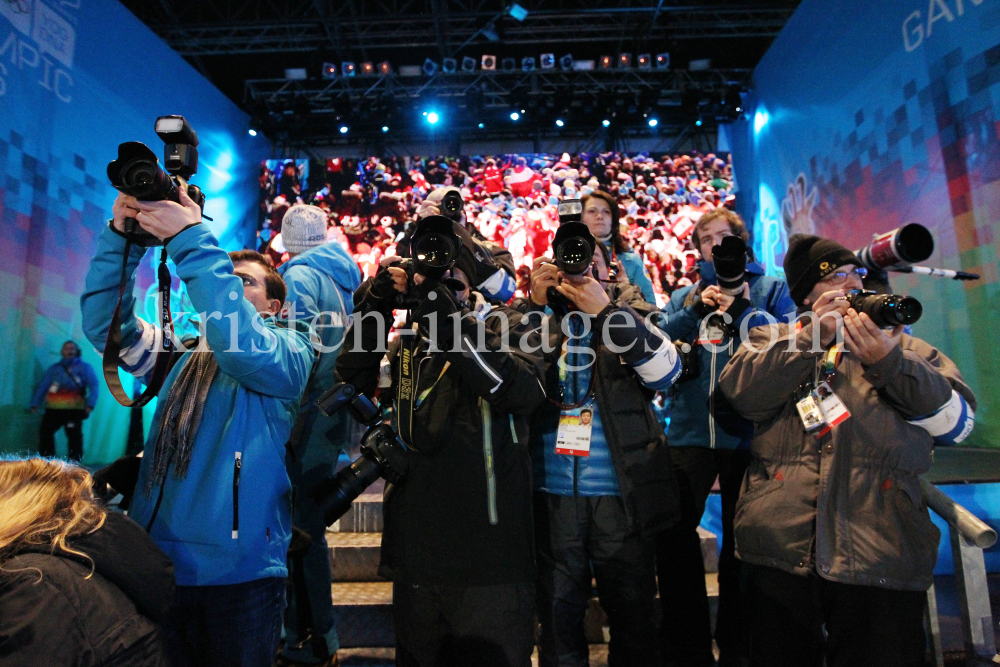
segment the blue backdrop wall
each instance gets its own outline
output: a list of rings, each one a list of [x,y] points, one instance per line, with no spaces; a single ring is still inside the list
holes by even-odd
[[[248,117],[115,0],[6,0],[0,3],[0,345],[0,451],[32,450],[36,445],[38,418],[25,413],[32,389],[46,367],[57,361],[61,343],[70,337],[84,343],[80,325],[79,296],[96,237],[106,223],[116,193],[107,182],[106,167],[122,141],[141,140],[162,156],[162,143],[152,130],[157,115],[183,114],[200,135],[200,172],[193,179],[207,195],[206,214],[215,219],[209,224],[227,250],[253,244],[257,198],[255,168],[268,151],[264,139],[248,137]],[[103,383],[97,409],[85,425],[85,463],[96,464],[112,460],[124,450],[129,414],[108,393]],[[84,344],[84,359],[99,370],[101,361],[90,345]],[[143,297],[153,274],[144,263],[138,288]]]
[[[1000,235],[1000,4],[975,0],[902,0],[890,3],[872,3],[861,0],[804,0],[753,74],[753,91],[744,102],[749,113],[730,130],[741,212],[754,225],[754,249],[770,272],[779,276],[789,234],[800,231],[833,237],[853,249],[867,244],[873,235],[914,221],[931,229],[938,248],[926,264],[983,274],[981,280],[969,283],[915,276],[894,277],[893,288],[920,298],[926,310],[913,331],[955,359],[980,399],[970,445],[1000,447],[1000,375],[996,371],[996,331],[1000,330],[1000,279],[997,246]]]

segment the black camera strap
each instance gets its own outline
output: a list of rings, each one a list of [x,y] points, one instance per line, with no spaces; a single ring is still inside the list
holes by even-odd
[[[121,347],[121,307],[128,281],[127,268],[132,241],[127,238],[124,252],[117,304],[109,328],[104,350],[102,367],[108,388],[119,403],[126,407],[142,407],[157,395],[170,369],[174,351],[173,340],[173,326],[170,305],[170,274],[166,264],[167,256],[166,248],[162,247],[158,271],[158,288],[160,299],[160,327],[162,334],[162,342],[154,352],[156,358],[154,367],[150,380],[142,394],[133,400],[129,398],[121,383],[118,372]]]
[[[399,426],[399,435],[406,445],[412,448],[412,436],[413,414],[416,398],[415,394],[416,390],[415,381],[416,372],[414,354],[419,340],[415,324],[410,332],[401,332],[400,338],[399,363],[399,383],[397,391],[397,407]]]

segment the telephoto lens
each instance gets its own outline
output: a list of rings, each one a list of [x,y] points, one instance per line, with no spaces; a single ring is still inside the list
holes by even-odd
[[[583,222],[567,222],[559,227],[552,243],[555,264],[560,271],[568,275],[578,276],[583,274],[590,268],[596,248],[597,240]],[[546,297],[550,304],[568,309],[569,303],[566,298],[553,287],[549,287],[546,291]]]
[[[742,294],[745,281],[745,273],[748,256],[746,242],[736,236],[725,236],[720,243],[712,248],[712,259],[721,292],[729,296],[738,296]]]
[[[415,272],[434,280],[440,280],[453,265],[458,256],[461,242],[453,227],[453,221],[445,216],[431,215],[417,221],[415,230],[410,240],[410,256],[413,260]]]
[[[886,328],[904,325],[911,325],[918,321],[922,314],[922,305],[918,300],[912,297],[892,294],[881,294],[868,290],[855,290],[849,293],[851,307],[859,313],[865,313],[879,328]]]
[[[141,201],[178,200],[176,186],[168,173],[161,169],[156,155],[141,142],[125,142],[118,146],[118,158],[110,163],[107,168],[108,179],[116,189]]]

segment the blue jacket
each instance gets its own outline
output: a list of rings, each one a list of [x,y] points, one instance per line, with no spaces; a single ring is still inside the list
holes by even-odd
[[[645,267],[640,255],[634,252],[618,253],[617,258],[622,268],[625,272],[628,278],[629,282],[639,288],[645,301],[656,306],[655,294],[651,279]]]
[[[178,586],[232,584],[264,578],[287,576],[286,555],[291,529],[291,489],[284,463],[285,447],[314,358],[307,334],[264,321],[243,295],[241,279],[234,275],[232,263],[207,227],[201,224],[179,233],[166,247],[205,326],[206,343],[214,353],[220,369],[208,391],[187,474],[182,480],[168,470],[161,503],[149,534],[173,562]],[[125,239],[109,228],[101,234],[81,298],[84,332],[93,344],[102,350],[117,296]],[[121,367],[138,377],[148,376],[156,359],[152,351],[162,334],[158,328],[135,318],[132,284],[128,284],[123,302]],[[144,455],[130,514],[144,528],[151,518],[161,487],[144,492],[151,474],[152,451]],[[192,356],[185,351],[174,365],[158,396],[166,398],[179,372]],[[126,270],[131,282],[146,249],[131,247]],[[152,448],[161,422],[164,400],[159,400],[146,447]]]
[[[324,417],[313,402],[334,384],[334,369],[353,311],[353,292],[361,285],[362,273],[349,253],[339,243],[324,243],[295,256],[277,269],[284,279],[287,289],[286,301],[281,315],[282,319],[291,319],[308,324],[316,342],[321,343],[319,358],[308,384],[299,419],[302,430],[297,439],[304,448],[306,457],[313,458],[312,454],[322,454],[317,462],[335,462],[340,447],[330,448],[331,441],[326,434],[332,430],[345,438],[336,444],[345,446],[347,430],[344,416]],[[327,450],[319,453],[318,448]]]
[[[33,394],[30,407],[35,408],[40,407],[50,393],[63,396],[75,393],[79,393],[84,396],[86,407],[92,408],[96,405],[99,388],[97,376],[91,366],[78,357],[74,357],[68,360],[63,359],[49,367],[44,373]],[[67,406],[47,405],[47,407],[56,409]],[[55,392],[49,392],[53,387],[57,388]]]
[[[699,265],[701,280],[697,284],[676,290],[664,310],[666,322],[663,329],[675,341],[683,341],[692,344],[696,350],[698,374],[694,378],[675,384],[672,389],[670,418],[667,430],[668,443],[672,446],[691,446],[732,449],[748,447],[753,433],[753,425],[729,409],[725,402],[716,404],[717,396],[713,396],[719,376],[740,343],[738,339],[728,339],[717,345],[696,345],[701,319],[692,306],[684,304],[691,291],[718,283],[712,263],[701,261]],[[782,323],[787,322],[787,315],[796,313],[796,307],[789,295],[787,284],[781,280],[764,274],[763,266],[755,262],[748,262],[747,267],[751,308],[747,309],[735,325],[737,332],[748,317],[747,329],[769,323],[760,310],[768,313]]]

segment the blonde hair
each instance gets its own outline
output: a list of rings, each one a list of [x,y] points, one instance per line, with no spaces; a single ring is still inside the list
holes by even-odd
[[[86,555],[67,546],[67,539],[95,531],[102,526],[106,518],[106,513],[93,497],[91,474],[82,467],[62,461],[35,457],[27,459],[0,459],[0,567],[22,548],[29,545],[49,545],[53,554],[57,548],[90,559]],[[91,575],[95,566],[91,560]]]

